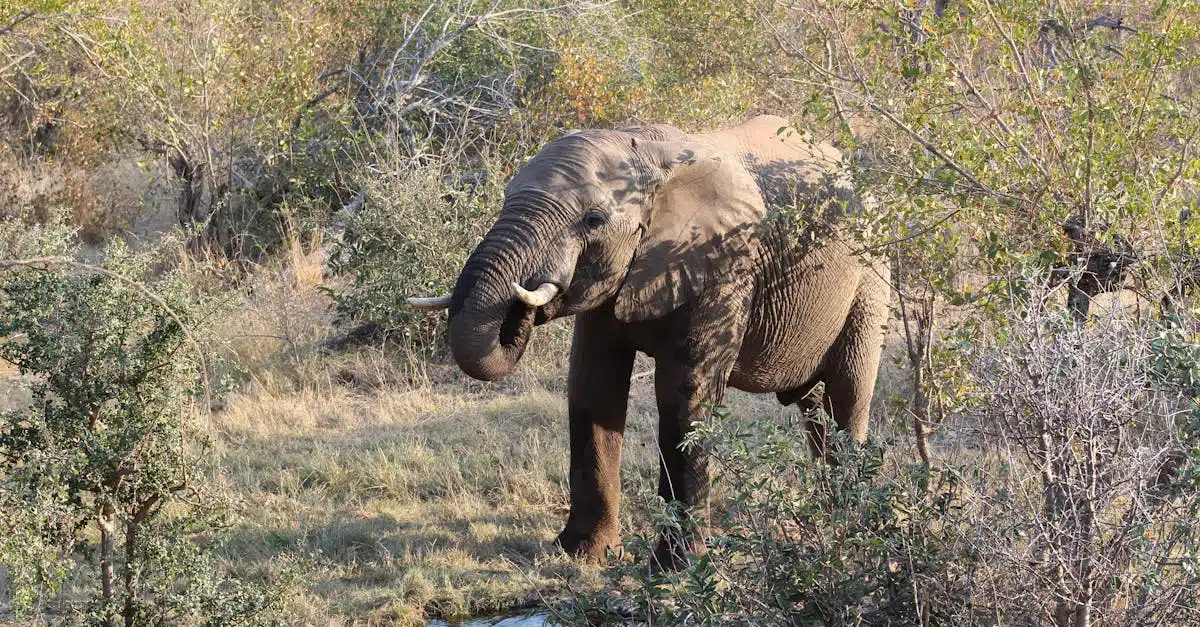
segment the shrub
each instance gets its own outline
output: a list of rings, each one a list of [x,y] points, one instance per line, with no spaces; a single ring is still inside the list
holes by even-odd
[[[1043,280],[1020,270],[1027,267],[1065,281],[1068,306],[1085,319],[1093,295],[1121,289],[1132,276],[1143,299],[1179,305],[1197,285],[1195,195],[1198,162],[1189,155],[1197,134],[1196,49],[1200,34],[1196,2],[1103,4],[960,0],[893,4],[803,2],[789,7],[767,26],[791,62],[773,71],[776,82],[795,88],[806,128],[822,129],[852,156],[856,184],[880,200],[877,209],[863,214],[852,228],[862,247],[891,257],[911,388],[903,410],[913,421],[922,458],[931,459],[924,435],[960,410],[973,394],[967,349],[986,341],[1014,308],[1021,309]]]
[[[214,623],[252,623],[274,600],[269,590],[214,577],[208,554],[214,532],[222,528],[227,512],[223,500],[206,486],[209,444],[196,421],[195,401],[205,394],[203,350],[188,330],[199,323],[205,310],[192,289],[176,272],[155,277],[159,256],[111,244],[100,271],[74,272],[62,265],[8,266],[0,286],[0,356],[30,378],[32,399],[27,407],[0,416],[0,516],[11,533],[0,544],[0,561],[8,569],[14,610],[26,614],[48,599],[61,598],[72,612],[82,612],[102,624],[147,625],[204,619]],[[77,604],[67,582],[91,588],[86,605]]]
[[[979,557],[963,532],[965,524],[961,498],[967,484],[957,471],[902,464],[889,471],[884,448],[874,439],[859,447],[840,434],[832,436],[833,464],[811,458],[804,423],[780,424],[772,420],[735,421],[720,407],[709,422],[697,423],[686,445],[702,447],[716,464],[716,480],[725,493],[722,504],[714,506],[714,530],[702,555],[693,555],[680,573],[666,573],[644,565],[653,545],[653,536],[639,535],[625,545],[635,559],[609,570],[610,580],[627,591],[615,601],[604,595],[570,611],[597,616],[629,615],[658,624],[721,625],[735,623],[852,625],[950,623],[963,615],[970,599],[970,574]],[[682,533],[696,524],[689,514],[660,501],[653,517],[658,533]]]
[[[779,95],[779,90],[787,90],[779,82],[771,80],[771,70],[780,59],[771,36],[775,11],[754,4],[729,0],[672,0],[668,2],[633,0],[629,3],[639,33],[651,42],[644,64],[643,96],[634,108],[643,119],[676,124],[688,130],[703,130],[739,120],[748,113],[769,104],[773,113],[786,113],[793,108],[788,97]]]
[[[1080,326],[1069,312],[1048,307],[1047,292],[1034,290],[1035,298],[1002,316],[993,336],[965,353],[972,380],[971,401],[958,407],[944,427],[955,435],[931,464],[905,464],[874,439],[859,448],[840,440],[831,464],[809,459],[806,434],[799,424],[736,420],[719,408],[710,421],[697,423],[688,443],[711,455],[723,498],[716,507],[706,553],[694,555],[679,574],[646,568],[655,535],[695,531],[693,514],[659,501],[653,517],[654,533],[637,535],[625,547],[635,558],[608,571],[612,586],[626,590],[618,596],[598,595],[567,609],[579,617],[631,617],[660,624],[727,624],[735,622],[810,624],[1050,624],[1066,627],[1094,625],[1195,624],[1200,618],[1200,540],[1195,526],[1200,509],[1200,345],[1183,324],[1113,316]]]
[[[1113,315],[1081,326],[1066,312],[1047,309],[1044,295],[1005,319],[994,341],[976,354],[971,367],[980,398],[968,416],[967,434],[997,453],[990,491],[974,495],[977,538],[988,566],[978,578],[991,580],[998,590],[991,609],[1013,621],[1034,621],[1064,626],[1104,625],[1193,624],[1200,619],[1200,607],[1193,592],[1200,586],[1200,547],[1195,526],[1200,504],[1200,449],[1197,444],[1195,357],[1200,347],[1177,327]]]
[[[449,293],[465,260],[490,224],[501,203],[503,182],[497,179],[496,167],[487,167],[469,172],[457,172],[451,167],[432,165],[388,168],[384,175],[364,179],[364,201],[359,211],[338,216],[344,228],[339,240],[330,248],[329,269],[351,281],[346,287],[330,289],[341,323],[370,323],[398,336],[406,347],[421,354],[432,350],[438,342],[441,317],[410,309],[403,301],[407,296]]]

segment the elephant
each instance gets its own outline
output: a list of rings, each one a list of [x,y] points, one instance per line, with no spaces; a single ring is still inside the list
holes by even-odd
[[[500,216],[463,266],[451,295],[409,299],[412,305],[427,309],[449,308],[449,348],[456,363],[468,376],[490,382],[514,371],[536,326],[560,317],[575,315],[568,375],[569,469],[570,511],[556,543],[570,554],[598,562],[619,543],[620,461],[632,369],[637,351],[653,358],[660,455],[659,495],[703,513],[709,500],[709,462],[703,452],[678,446],[695,421],[705,419],[729,386],[755,393],[775,392],[781,404],[824,409],[853,440],[864,441],[889,309],[889,265],[854,246],[839,218],[871,208],[869,200],[855,194],[834,147],[792,130],[784,118],[762,115],[727,129],[692,135],[666,125],[572,131],[544,146],[508,183]],[[685,539],[659,538],[656,556],[674,562],[689,548],[702,550],[695,535]],[[821,450],[827,433],[813,421],[807,435],[815,450]]]

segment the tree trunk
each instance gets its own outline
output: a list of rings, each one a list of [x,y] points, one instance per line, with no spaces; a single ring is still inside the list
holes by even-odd
[[[133,627],[138,599],[138,591],[139,583],[136,568],[137,561],[135,556],[136,544],[139,522],[136,517],[128,522],[125,531],[125,545],[124,549],[126,557],[124,567],[125,599],[123,611],[123,616],[125,627]]]
[[[160,495],[155,495],[148,498],[137,506],[126,527],[124,552],[126,556],[124,574],[126,595],[123,614],[125,627],[132,627],[135,623],[138,600],[138,595],[140,584],[137,567],[140,562],[137,557],[137,540],[141,525],[145,522],[161,499]]]
[[[99,518],[100,538],[100,573],[105,616],[103,624],[109,627],[116,627],[116,617],[112,612],[115,603],[113,586],[114,575],[113,556],[115,539],[117,532],[115,510],[111,503],[105,503],[101,508],[101,513]]]
[[[930,383],[925,374],[932,375],[932,355],[930,349],[936,321],[933,296],[928,294],[921,304],[923,309],[917,317],[918,352],[909,355],[914,367],[913,401],[914,435],[919,456],[927,466],[931,464],[931,457],[928,446],[926,425],[929,421],[933,402],[927,391]]]

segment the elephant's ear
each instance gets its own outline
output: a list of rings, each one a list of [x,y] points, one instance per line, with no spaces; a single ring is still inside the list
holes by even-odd
[[[753,178],[736,157],[708,145],[690,141],[678,142],[644,141],[637,144],[639,152],[646,154],[650,162],[661,167],[663,182],[655,197],[643,235],[615,304],[615,314],[620,320],[631,322],[659,318],[673,311],[708,287],[724,280],[742,280],[751,261],[753,237],[765,214],[762,196]]]

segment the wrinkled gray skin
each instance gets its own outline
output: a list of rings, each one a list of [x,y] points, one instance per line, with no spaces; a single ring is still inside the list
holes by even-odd
[[[814,407],[822,401],[812,388],[823,381],[826,409],[854,439],[863,440],[881,351],[889,291],[886,265],[857,257],[835,228],[823,228],[821,236],[784,239],[784,220],[765,219],[789,206],[819,224],[829,224],[842,212],[862,209],[845,180],[834,175],[838,152],[828,145],[814,145],[793,132],[778,134],[786,120],[762,115],[736,127],[704,135],[687,135],[667,125],[612,131],[575,131],[547,145],[510,182],[501,215],[467,262],[455,286],[450,305],[450,345],[457,364],[471,377],[491,381],[514,370],[536,325],[558,317],[576,315],[569,374],[570,514],[557,542],[570,553],[597,560],[618,543],[619,467],[632,364],[638,350],[654,358],[661,454],[659,494],[703,511],[709,490],[708,464],[702,454],[677,448],[692,421],[707,417],[706,404],[720,402],[727,385],[753,392],[775,392],[782,403]],[[530,307],[513,297],[513,281],[530,290],[550,281],[562,289],[558,297],[542,307]],[[675,559],[682,547],[678,541],[664,540],[659,546],[660,558]],[[811,441],[818,450],[823,446],[824,434],[810,425]]]

